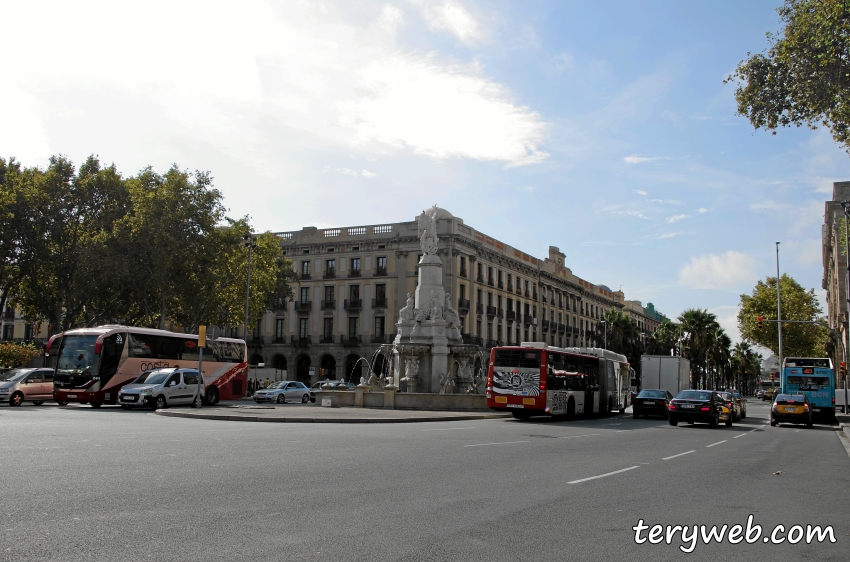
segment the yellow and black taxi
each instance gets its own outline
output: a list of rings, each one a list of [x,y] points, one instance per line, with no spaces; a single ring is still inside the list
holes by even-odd
[[[801,394],[777,394],[776,398],[771,409],[770,418],[770,425],[775,426],[780,423],[805,424],[807,428],[812,428],[812,410],[806,396]]]
[[[633,400],[632,406],[633,410],[633,417],[637,419],[642,415],[644,416],[655,415],[663,417],[668,417],[669,406],[670,402],[673,398],[672,394],[668,391],[660,389],[643,389]]]
[[[769,401],[773,401],[775,394],[781,393],[780,392],[781,388],[771,388],[766,390],[762,396],[762,400]]]
[[[674,427],[680,422],[686,422],[692,424],[696,422],[707,423],[712,427],[717,427],[722,420],[726,426],[731,426],[733,422],[733,415],[727,400],[720,396],[718,392],[710,390],[683,390],[672,399],[668,408],[669,424]]]

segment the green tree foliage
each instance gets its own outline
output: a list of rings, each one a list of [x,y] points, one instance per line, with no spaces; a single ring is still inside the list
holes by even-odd
[[[647,341],[646,353],[653,355],[668,355],[672,354],[677,356],[681,354],[682,338],[682,328],[680,324],[664,320],[656,329]]]
[[[778,322],[765,322],[760,330],[757,325],[759,315],[766,320],[777,320],[777,302],[776,277],[767,277],[765,281],[759,281],[750,295],[740,295],[740,308],[737,319],[740,332],[745,341],[770,349],[778,356]],[[780,288],[783,320],[815,321],[821,319],[822,311],[813,288],[807,291],[790,276],[782,274]],[[817,357],[825,355],[824,347],[828,338],[828,330],[821,326],[810,324],[783,323],[782,333],[783,339],[783,355],[788,356]]]
[[[640,332],[634,319],[613,308],[604,312],[603,319],[605,323],[597,322],[595,331],[592,335],[597,346],[607,345],[606,349],[619,353],[627,357],[632,368],[639,372],[640,368],[640,357],[644,350],[643,344],[640,337]]]
[[[783,6],[777,10],[785,27],[781,35],[767,34],[769,47],[765,54],[749,55],[726,80],[737,82],[736,97],[739,115],[746,117],[756,129],[763,128],[775,132],[778,127],[806,125],[813,129],[822,124],[830,130],[834,139],[850,152],[850,56],[850,14],[847,0],[786,0]]]
[[[681,325],[683,348],[683,355],[691,361],[692,385],[702,388],[709,388],[715,386],[719,372],[724,367],[723,363],[730,343],[729,339],[720,327],[714,314],[702,309],[687,309],[678,318]],[[726,354],[721,350],[725,344]]]
[[[748,393],[752,393],[756,390],[756,386],[761,370],[761,366],[762,356],[754,351],[747,342],[739,342],[734,347],[731,354],[731,366],[734,383],[733,384],[734,388],[745,389]]]

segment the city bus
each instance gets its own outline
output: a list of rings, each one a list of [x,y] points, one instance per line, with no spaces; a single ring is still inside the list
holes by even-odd
[[[501,411],[511,411],[515,418],[525,420],[535,415],[560,416],[572,417],[576,415],[609,414],[616,410],[625,411],[630,385],[630,368],[625,356],[597,348],[557,348],[538,342],[523,342],[518,346],[502,346],[491,349],[486,390],[486,403],[489,408]]]
[[[53,397],[61,406],[72,402],[87,403],[96,408],[104,404],[116,404],[119,389],[147,370],[165,367],[196,367],[199,359],[198,336],[161,330],[114,325],[106,325],[98,327],[74,329],[52,336],[45,351],[50,355],[52,349],[56,354]],[[245,396],[248,375],[247,346],[243,340],[224,338],[207,341],[203,356],[203,376],[205,388],[205,404],[214,404],[221,400],[237,399]]]
[[[830,422],[834,419],[835,409],[835,378],[832,361],[828,358],[795,358],[784,358],[781,376],[781,388],[783,394],[802,394],[807,396],[812,410],[813,418],[822,418]]]

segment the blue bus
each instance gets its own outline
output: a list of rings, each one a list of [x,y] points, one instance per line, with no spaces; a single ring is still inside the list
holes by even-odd
[[[789,394],[802,394],[806,395],[812,408],[813,417],[823,418],[832,421],[835,413],[835,378],[832,361],[828,358],[784,358],[781,382],[782,393]]]

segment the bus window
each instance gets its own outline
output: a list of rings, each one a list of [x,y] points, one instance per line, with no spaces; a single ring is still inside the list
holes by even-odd
[[[116,372],[120,364],[126,338],[126,334],[117,333],[104,338],[101,353],[101,365],[100,374],[101,378],[104,382]]]
[[[818,390],[822,388],[830,388],[831,385],[828,377],[816,377],[794,376],[787,376],[787,384],[790,386],[795,386],[800,390]]]
[[[502,367],[527,368],[540,368],[540,352],[535,350],[513,349],[497,349],[495,357],[495,366]]]

